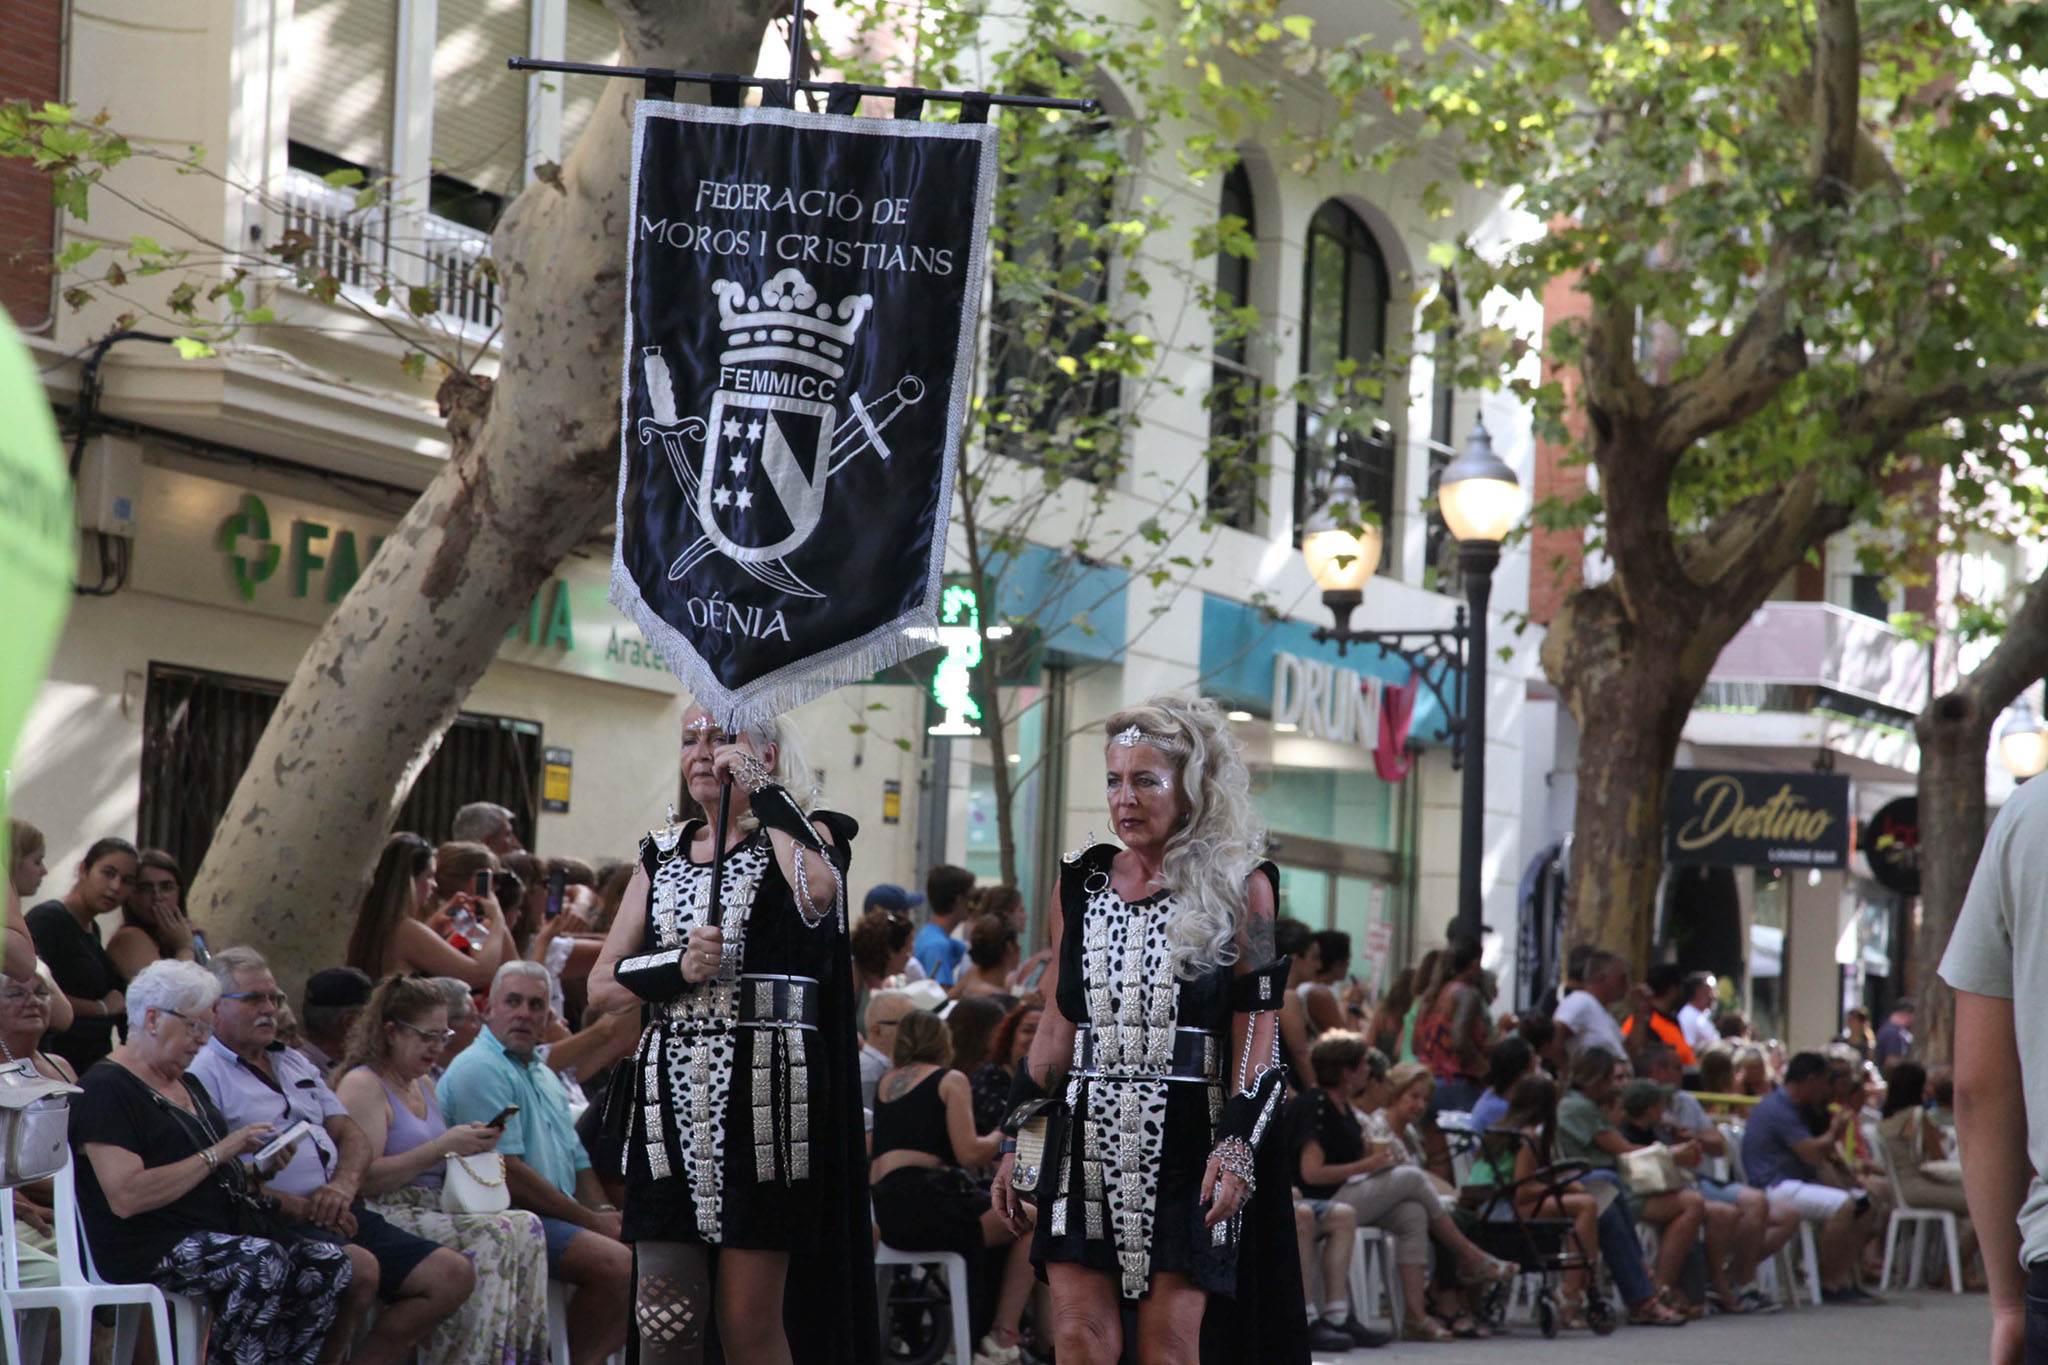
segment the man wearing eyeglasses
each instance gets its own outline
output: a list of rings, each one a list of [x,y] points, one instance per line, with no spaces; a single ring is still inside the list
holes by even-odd
[[[356,1270],[343,1312],[361,1313],[374,1291],[386,1304],[365,1342],[354,1350],[352,1361],[399,1361],[466,1300],[475,1284],[474,1268],[461,1253],[397,1229],[356,1199],[371,1155],[366,1139],[310,1060],[277,1040],[278,1011],[287,1002],[262,956],[251,948],[235,947],[216,954],[208,965],[223,987],[212,1022],[214,1034],[189,1068],[233,1126],[269,1122],[279,1134],[302,1120],[310,1124],[306,1137],[289,1149],[288,1159],[266,1179],[265,1192],[278,1200],[281,1212],[311,1235],[344,1246]]]
[[[908,992],[892,989],[875,991],[868,1000],[860,1065],[864,1108],[872,1114],[876,1089],[881,1076],[890,1070],[898,1023],[916,1006]]]

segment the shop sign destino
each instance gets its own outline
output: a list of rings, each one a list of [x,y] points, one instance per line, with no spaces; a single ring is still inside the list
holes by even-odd
[[[1847,864],[1851,845],[1848,777],[1830,774],[1676,769],[1667,806],[1667,859],[1673,866],[1794,866],[1836,869]]]
[[[1271,704],[1272,718],[1276,726],[1295,726],[1301,734],[1374,750],[1379,740],[1381,702],[1385,684],[1380,678],[1276,650]]]

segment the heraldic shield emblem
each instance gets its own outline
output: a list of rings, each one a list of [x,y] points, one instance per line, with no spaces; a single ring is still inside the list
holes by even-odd
[[[634,620],[697,698],[726,721],[776,713],[919,652],[936,620],[959,440],[965,428],[994,164],[992,130],[981,127],[640,101],[635,108],[635,172],[613,601]],[[974,188],[972,213],[960,206],[960,186]]]

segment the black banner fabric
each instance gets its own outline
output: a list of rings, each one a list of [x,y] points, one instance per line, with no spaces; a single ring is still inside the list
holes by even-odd
[[[1783,866],[1837,868],[1847,865],[1851,847],[1850,790],[1848,777],[1830,774],[1680,769],[1674,772],[1667,806],[1667,861],[1674,866]]]
[[[932,647],[958,448],[966,412],[997,155],[992,127],[640,101],[636,109],[618,520],[611,594],[704,706],[725,722],[771,716]]]

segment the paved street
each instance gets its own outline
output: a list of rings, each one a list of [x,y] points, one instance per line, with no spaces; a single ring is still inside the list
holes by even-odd
[[[1380,1350],[1316,1356],[1317,1364],[1412,1361],[1420,1365],[1520,1365],[1524,1362],[1581,1365],[1723,1365],[1795,1362],[1799,1365],[1885,1365],[1889,1362],[1942,1361],[1950,1365],[1976,1365],[1985,1358],[1989,1337],[1988,1305],[1985,1296],[1900,1292],[1882,1307],[1806,1309],[1750,1318],[1709,1318],[1678,1329],[1623,1328],[1604,1340],[1579,1331],[1546,1342],[1531,1324],[1516,1324],[1508,1341],[1462,1341],[1446,1345],[1396,1344]]]

